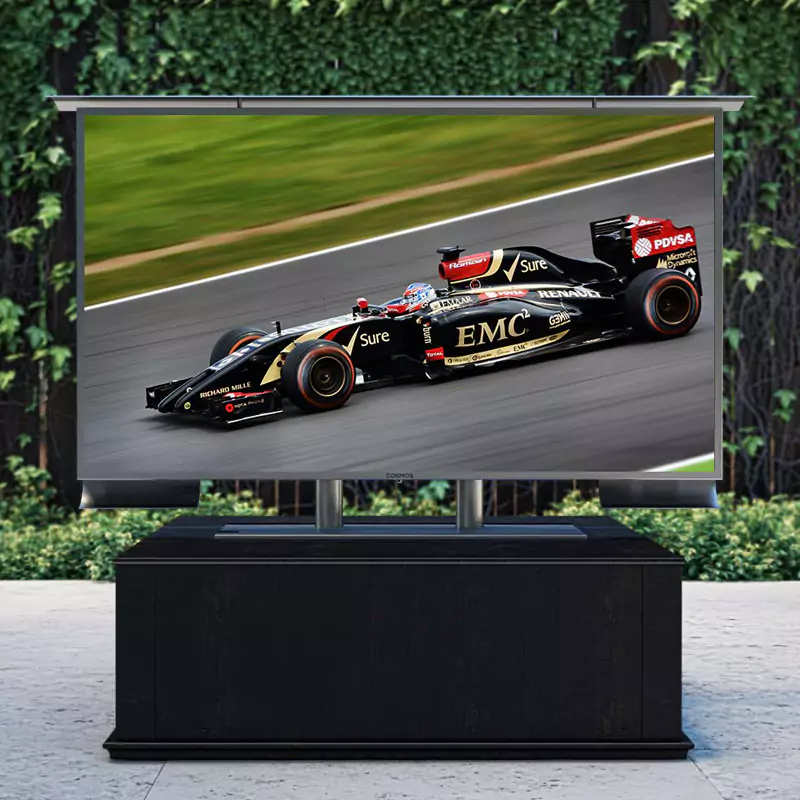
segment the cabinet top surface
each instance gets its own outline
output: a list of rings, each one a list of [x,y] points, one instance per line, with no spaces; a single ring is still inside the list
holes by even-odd
[[[133,546],[116,560],[121,566],[130,564],[320,562],[405,562],[420,563],[459,562],[482,563],[486,562],[680,564],[682,559],[660,545],[607,517],[489,519],[486,523],[510,523],[513,527],[526,523],[573,524],[587,536],[573,540],[556,540],[533,536],[463,536],[448,532],[447,519],[402,519],[403,529],[407,533],[412,525],[421,525],[428,531],[441,529],[443,533],[435,536],[393,534],[385,519],[361,517],[347,523],[347,535],[316,535],[310,518],[188,517],[178,518]],[[243,523],[275,526],[276,534],[248,535],[237,538],[214,538],[221,526]],[[307,526],[303,535],[287,535],[286,527],[294,523]]]

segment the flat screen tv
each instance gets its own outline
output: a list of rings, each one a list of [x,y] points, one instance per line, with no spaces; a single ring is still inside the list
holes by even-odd
[[[721,478],[720,173],[721,109],[708,105],[563,103],[441,98],[434,102],[283,98],[194,109],[121,100],[79,110],[79,477],[85,480],[179,480],[239,478],[564,478],[637,479]]]

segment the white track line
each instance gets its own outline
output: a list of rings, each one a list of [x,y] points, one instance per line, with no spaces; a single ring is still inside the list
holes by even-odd
[[[189,282],[100,303],[85,307],[85,311],[102,308],[122,303],[129,302],[205,284],[318,256],[326,255],[348,249],[418,232],[453,223],[464,221],[478,217],[564,196],[654,174],[671,169],[683,167],[715,157],[712,153],[661,166],[560,191],[446,219],[345,244],[229,272]]]
[[[660,472],[673,471],[682,467],[691,466],[691,465],[714,459],[714,453],[709,453],[704,455],[698,456],[645,470],[647,472]]]

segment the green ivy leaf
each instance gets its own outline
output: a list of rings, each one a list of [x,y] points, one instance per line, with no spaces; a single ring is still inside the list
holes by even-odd
[[[61,201],[60,196],[56,193],[45,193],[38,200],[39,208],[35,218],[39,221],[45,230],[49,229],[61,216]]]
[[[764,281],[764,277],[761,272],[754,270],[748,270],[741,273],[739,280],[745,283],[746,286],[750,293],[754,293],[759,284]]]
[[[722,261],[723,268],[730,268],[736,265],[737,262],[741,259],[742,255],[741,251],[725,248],[723,248]]]
[[[71,357],[71,351],[68,347],[60,346],[54,346],[50,347],[50,354],[52,377],[54,381],[61,381],[66,372],[66,367]]]
[[[42,348],[47,344],[50,339],[50,332],[36,325],[30,325],[25,331],[31,349],[34,350],[34,358],[36,357],[36,353],[41,351]]]
[[[777,209],[780,198],[781,183],[777,182],[765,182],[761,184],[760,190],[759,202],[774,212]]]
[[[32,226],[23,226],[9,231],[8,238],[12,243],[21,245],[28,250],[32,250],[37,236],[39,232],[37,228]]]
[[[797,397],[797,393],[793,390],[784,388],[776,390],[773,394],[773,397],[778,401],[780,409],[785,411],[789,411],[792,409]]]
[[[741,226],[747,231],[747,237],[749,241],[757,251],[765,243],[769,240],[772,231],[770,227],[751,222],[745,223]]]
[[[8,297],[0,297],[0,343],[5,351],[5,355],[16,352],[18,332],[21,326],[21,321],[24,315],[24,308]]]
[[[742,339],[742,334],[740,329],[732,327],[724,329],[723,336],[733,350],[738,350]]]
[[[56,165],[66,160],[66,152],[61,146],[53,146],[45,149],[44,153],[45,157],[51,164]]]
[[[764,447],[765,441],[761,435],[755,434],[750,434],[743,437],[741,441],[743,450],[752,458],[760,449]]]
[[[0,371],[0,391],[7,393],[11,386],[16,375],[15,371],[11,370],[5,371]]]

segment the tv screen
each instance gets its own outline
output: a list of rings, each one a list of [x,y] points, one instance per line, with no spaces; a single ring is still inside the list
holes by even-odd
[[[719,176],[715,172],[715,127],[722,114],[617,112],[500,114],[489,109],[455,113],[443,101],[441,113],[332,109],[331,113],[150,113],[82,111],[79,321],[79,475],[84,480],[237,478],[490,478],[718,476],[720,426],[717,294],[721,253],[715,251]]]

